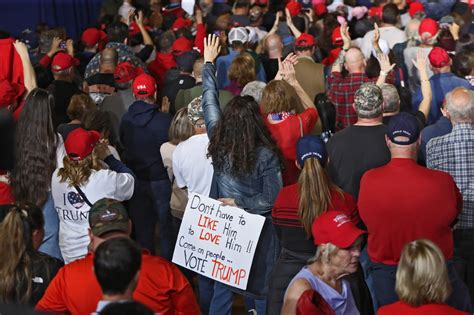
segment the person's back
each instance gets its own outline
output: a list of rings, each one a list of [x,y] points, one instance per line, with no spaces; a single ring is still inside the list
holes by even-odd
[[[186,140],[178,144],[173,154],[173,171],[177,185],[181,188],[187,187],[189,193],[198,193],[208,197],[210,192],[212,179],[214,172],[211,158],[207,156],[209,141],[204,122],[204,117],[201,104],[201,97],[198,97],[188,104],[188,119],[193,126],[195,134]]]
[[[43,297],[36,306],[36,311],[41,311],[58,313],[87,314],[94,312],[99,301],[102,297],[102,291],[94,273],[93,263],[94,257],[93,253],[100,244],[107,240],[119,237],[130,237],[131,227],[127,209],[118,201],[104,198],[95,203],[92,207],[89,214],[90,234],[90,246],[91,252],[85,258],[77,260],[67,265],[60,270],[47,289]],[[198,314],[198,307],[190,284],[176,266],[160,257],[150,255],[142,250],[141,257],[141,265],[137,286],[133,294],[133,299],[142,303],[157,313],[170,314]]]
[[[95,277],[93,269],[93,255],[89,254],[84,258],[73,262],[61,269],[53,280],[36,307],[37,311],[56,312],[69,312],[73,314],[89,314],[95,311],[102,294],[100,286]],[[183,301],[185,294],[180,298],[180,292],[192,290],[188,282],[176,266],[162,258],[142,253],[142,265],[137,287],[133,294],[133,298],[159,313],[167,314],[168,312],[182,308],[184,312],[187,308],[186,303],[189,301]]]
[[[358,197],[360,180],[362,176],[367,170],[384,165],[390,160],[390,154],[386,146],[384,138],[386,131],[386,125],[362,126],[354,125],[336,133],[335,135],[331,137],[328,143],[328,150],[330,158],[328,166],[328,173],[334,182],[345,191],[349,193],[355,198]]]
[[[369,232],[368,247],[369,256],[373,261],[388,264],[396,264],[404,244],[409,241],[420,237],[429,236],[443,251],[447,259],[451,258],[453,254],[451,227],[455,220],[459,210],[457,206],[459,202],[456,186],[451,176],[443,172],[430,170],[417,165],[415,160],[404,158],[393,159],[386,165],[369,171],[362,177],[358,202],[359,213]]]

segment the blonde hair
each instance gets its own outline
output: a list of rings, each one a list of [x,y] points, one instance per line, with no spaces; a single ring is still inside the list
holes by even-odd
[[[329,206],[332,206],[331,197],[331,189],[336,190],[343,198],[343,194],[342,190],[331,182],[324,169],[317,158],[312,157],[305,160],[305,161],[298,179],[299,199],[299,203],[298,214],[302,224],[309,238],[312,232],[312,225],[315,219],[328,209]]]
[[[71,160],[68,156],[65,156],[63,160],[63,167],[59,169],[58,174],[60,178],[60,182],[67,182],[71,186],[80,186],[88,182],[88,180],[93,170],[98,170],[102,169],[100,161],[93,153],[88,156],[82,160],[76,161]]]
[[[242,53],[236,57],[232,62],[229,68],[228,74],[229,80],[238,83],[242,88],[248,83],[256,80],[255,62],[253,58],[250,54],[246,53]]]
[[[302,107],[300,98],[297,94],[295,89],[289,84],[285,81],[279,80],[273,80],[267,84],[263,90],[262,94],[261,105],[262,109],[265,114],[274,113],[285,112],[289,112],[293,110],[296,110]]]
[[[183,107],[177,111],[173,119],[169,128],[169,142],[174,145],[178,145],[179,143],[184,141],[191,137],[194,133],[194,129],[188,118],[188,111],[187,107]]]
[[[314,256],[307,261],[308,265],[316,262],[325,263],[329,263],[331,259],[339,250],[339,248],[335,245],[331,243],[325,243],[327,244],[322,244],[318,246],[316,252],[315,256]]]
[[[421,239],[410,242],[404,246],[396,275],[396,284],[395,288],[400,300],[412,306],[417,307],[424,304],[433,303],[444,303],[448,298],[452,290],[448,276],[445,260],[442,252],[431,240]]]

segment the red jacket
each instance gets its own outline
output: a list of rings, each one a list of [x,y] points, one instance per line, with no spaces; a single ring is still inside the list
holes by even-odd
[[[165,315],[178,314],[183,315],[200,313],[191,285],[175,265],[161,258],[142,253],[142,263],[137,287],[134,292],[133,298],[158,313]],[[93,255],[89,254],[84,258],[73,262],[61,268],[48,287],[44,295],[35,307],[37,311],[51,312],[55,313],[90,314],[96,310],[98,302],[102,297],[102,293],[93,271]]]

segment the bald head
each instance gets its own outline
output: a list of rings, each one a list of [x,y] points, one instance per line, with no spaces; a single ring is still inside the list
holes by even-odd
[[[112,48],[105,48],[100,54],[100,72],[103,73],[113,73],[117,65],[118,61],[118,54],[116,50]]]
[[[365,59],[363,54],[360,49],[356,48],[351,48],[346,52],[345,57],[345,61],[344,65],[348,72],[351,73],[363,73],[365,70]]]
[[[474,92],[470,90],[463,87],[459,87],[449,92],[446,96],[446,104],[448,116],[453,124],[466,123],[474,123]]]
[[[282,53],[283,45],[280,36],[276,34],[272,34],[267,37],[265,41],[265,48],[270,58],[276,58],[281,57]]]

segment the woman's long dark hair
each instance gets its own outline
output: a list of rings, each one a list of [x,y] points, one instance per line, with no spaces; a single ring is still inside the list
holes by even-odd
[[[45,90],[37,88],[31,91],[27,97],[20,116],[17,126],[15,140],[15,165],[12,174],[12,185],[14,197],[17,202],[24,203],[29,203],[41,208],[47,200],[47,193],[50,187],[51,181],[51,176],[56,166],[56,158],[57,136],[53,128],[51,113],[54,103],[53,96]]]
[[[237,177],[243,176],[251,174],[254,170],[257,157],[257,148],[262,147],[266,147],[276,153],[281,161],[281,155],[261,116],[258,105],[251,96],[237,96],[228,103],[223,113],[221,118],[210,137],[210,144],[208,150],[208,155],[212,157],[214,168],[217,173],[225,172]]]

